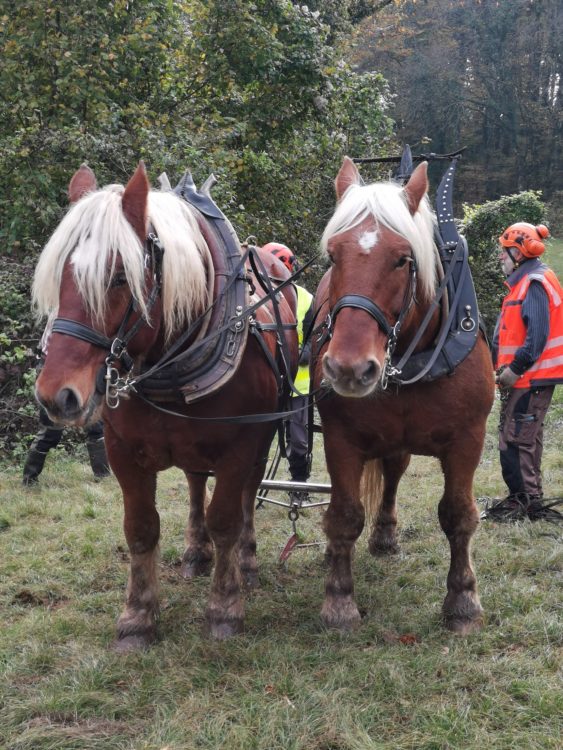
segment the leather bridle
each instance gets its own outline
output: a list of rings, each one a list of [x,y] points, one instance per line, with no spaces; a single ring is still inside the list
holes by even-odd
[[[164,250],[157,236],[151,232],[147,237],[144,247],[145,267],[152,267],[153,277],[153,285],[145,304],[146,311],[127,329],[131,316],[138,306],[135,297],[131,296],[122,321],[115,335],[110,337],[87,325],[68,318],[57,317],[53,322],[51,332],[71,336],[110,352],[96,378],[96,391],[105,396],[108,408],[117,408],[119,401],[119,391],[123,389],[119,384],[123,385],[121,375],[114,365],[119,362],[125,371],[127,379],[134,365],[133,359],[127,350],[128,345],[143,324],[150,325],[148,317],[160,293],[162,284],[162,259]]]
[[[409,282],[406,289],[399,315],[394,325],[390,325],[384,312],[372,299],[364,295],[352,294],[344,295],[339,298],[330,312],[325,323],[325,332],[321,345],[327,339],[331,339],[337,314],[344,308],[353,308],[360,309],[369,314],[377,323],[382,332],[387,336],[385,361],[381,381],[381,385],[384,390],[387,386],[388,378],[394,374],[391,359],[395,349],[402,325],[415,300],[417,277],[417,264],[412,254],[408,259],[410,263],[409,276]]]

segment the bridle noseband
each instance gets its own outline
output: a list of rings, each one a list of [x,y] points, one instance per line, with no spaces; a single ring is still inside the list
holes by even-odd
[[[130,387],[130,374],[134,364],[133,359],[127,350],[127,346],[143,324],[150,325],[148,317],[161,291],[162,279],[162,260],[164,249],[156,235],[151,232],[147,237],[144,247],[145,268],[152,267],[153,273],[153,285],[145,305],[147,313],[142,315],[127,329],[131,316],[137,307],[136,299],[132,295],[119,328],[113,337],[108,337],[90,326],[71,319],[58,317],[53,321],[51,332],[72,336],[109,352],[101,369],[96,378],[96,390],[101,394],[105,394],[108,407],[114,409],[119,405],[119,399]],[[118,361],[126,372],[124,379],[115,366]]]

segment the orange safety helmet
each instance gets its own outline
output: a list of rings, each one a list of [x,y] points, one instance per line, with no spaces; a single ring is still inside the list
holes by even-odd
[[[512,225],[507,228],[499,238],[499,243],[506,248],[515,248],[521,252],[526,258],[534,258],[540,256],[545,250],[545,246],[542,240],[549,236],[549,229],[544,225],[534,226],[528,223],[520,222]]]
[[[286,266],[291,273],[294,271],[294,265],[296,260],[295,256],[287,246],[281,243],[273,242],[269,242],[262,247],[263,250],[270,252]]]

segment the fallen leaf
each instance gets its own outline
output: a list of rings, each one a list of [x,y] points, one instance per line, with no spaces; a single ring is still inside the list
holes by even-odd
[[[415,634],[408,633],[400,636],[398,640],[405,645],[413,645],[420,642],[420,637]]]

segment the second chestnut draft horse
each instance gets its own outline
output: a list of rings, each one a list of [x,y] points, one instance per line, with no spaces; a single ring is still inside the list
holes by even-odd
[[[473,476],[481,456],[487,420],[494,398],[493,368],[486,341],[480,334],[471,352],[450,376],[406,385],[386,381],[390,337],[398,332],[395,354],[405,352],[433,300],[437,283],[438,254],[434,243],[435,216],[428,204],[427,164],[421,162],[404,188],[393,181],[363,185],[354,162],[346,157],[336,179],[337,207],[325,230],[321,243],[332,265],[317,290],[318,320],[326,319],[329,333],[317,346],[313,367],[314,387],[328,386],[328,397],[317,401],[323,429],[326,459],[332,485],[331,501],[324,520],[329,568],[322,618],[326,625],[342,629],[352,628],[361,618],[354,597],[351,561],[354,545],[364,526],[365,512],[360,498],[362,473],[367,487],[382,487],[369,540],[371,554],[397,552],[396,487],[414,454],[438,457],[444,476],[444,491],[438,506],[439,522],[450,544],[451,558],[443,616],[448,629],[464,634],[482,625],[482,611],[470,555],[470,541],[480,519],[472,492]],[[414,352],[430,350],[439,328],[439,306]]]
[[[202,329],[214,305],[224,305],[224,297],[217,299],[218,284],[227,284],[201,228],[206,218],[174,192],[151,190],[142,162],[125,187],[116,184],[98,190],[93,172],[83,164],[69,184],[71,206],[41,254],[35,273],[34,300],[39,312],[51,318],[52,330],[47,342],[45,362],[36,385],[37,400],[59,424],[82,426],[103,416],[108,457],[123,494],[125,534],[131,557],[125,608],[118,621],[116,650],[125,651],[145,647],[155,639],[158,608],[158,549],[160,521],[156,506],[157,473],[174,465],[186,472],[191,502],[182,572],[187,577],[208,572],[215,552],[215,568],[206,616],[212,636],[222,639],[239,632],[243,625],[242,574],[251,582],[256,576],[253,507],[275,429],[273,421],[236,422],[242,416],[277,412],[284,379],[271,365],[279,358],[280,339],[284,339],[288,371],[297,369],[297,340],[295,328],[295,293],[288,287],[278,293],[277,315],[270,300],[246,319],[239,305],[231,330],[249,325],[244,351],[232,377],[211,394],[188,404],[180,391],[173,403],[155,404],[143,396],[142,388],[127,388],[127,383],[160,362],[187,330],[193,330],[178,351],[202,344]],[[247,287],[245,304],[254,306],[265,295],[254,277],[240,266],[235,275]],[[283,278],[285,267],[269,254],[261,259],[268,272]],[[213,471],[216,482],[209,507],[204,515],[207,473]],[[115,381],[110,400],[104,390],[104,373]],[[240,246],[235,236],[234,255],[242,265]],[[125,398],[119,398],[118,383],[123,384]]]

